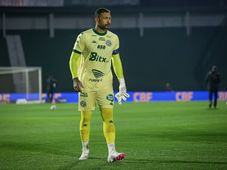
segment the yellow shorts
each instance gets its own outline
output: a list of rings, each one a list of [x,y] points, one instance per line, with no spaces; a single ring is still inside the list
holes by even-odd
[[[79,93],[78,108],[79,111],[88,111],[95,110],[96,103],[97,103],[99,107],[104,108],[113,108],[114,102],[114,94],[112,89],[109,90],[105,89],[103,90],[87,92],[83,92]]]

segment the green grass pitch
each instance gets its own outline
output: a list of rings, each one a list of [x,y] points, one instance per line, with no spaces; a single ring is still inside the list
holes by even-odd
[[[127,156],[125,160],[112,163],[107,163],[107,150],[102,131],[102,121],[98,110],[94,112],[91,125],[90,154],[90,158],[85,161],[78,161],[81,151],[79,132],[79,124],[80,114],[77,110],[77,104],[57,104],[57,110],[53,111],[49,110],[50,104],[19,105],[13,104],[0,104],[0,169],[5,170],[25,170],[29,169],[33,170],[38,169],[48,170],[89,169],[93,170],[110,169],[116,169],[129,170],[138,169],[164,169],[208,169],[212,170],[217,169],[227,169],[227,105],[223,102],[219,102],[218,109],[208,109],[208,102],[151,102],[149,103],[126,103],[122,105],[116,104],[114,114],[117,133],[116,132],[117,150],[125,152]]]

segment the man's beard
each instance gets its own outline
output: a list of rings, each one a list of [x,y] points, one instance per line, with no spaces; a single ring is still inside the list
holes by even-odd
[[[107,25],[98,25],[99,28],[103,30],[107,30],[109,25],[110,24],[105,24]]]

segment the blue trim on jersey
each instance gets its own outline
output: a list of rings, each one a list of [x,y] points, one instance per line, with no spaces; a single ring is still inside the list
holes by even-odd
[[[119,49],[117,49],[113,51],[112,54],[113,55],[115,55],[119,53]]]
[[[73,52],[80,54],[81,54],[81,52],[75,49],[73,49]]]

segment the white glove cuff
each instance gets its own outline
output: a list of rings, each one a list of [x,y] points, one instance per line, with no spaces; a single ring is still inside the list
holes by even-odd
[[[125,83],[125,79],[123,78],[118,80],[120,81],[119,82],[120,86],[126,86]]]

